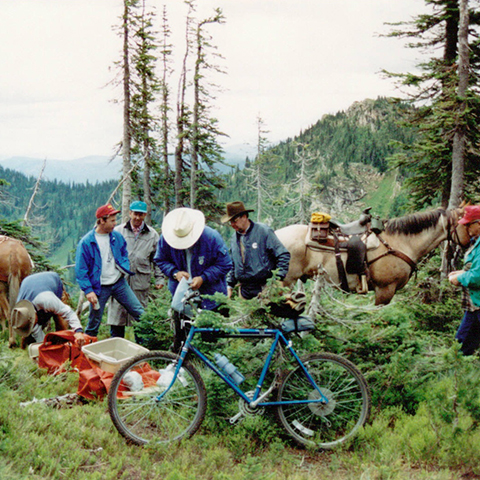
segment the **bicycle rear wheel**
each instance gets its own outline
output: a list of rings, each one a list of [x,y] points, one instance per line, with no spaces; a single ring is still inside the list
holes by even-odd
[[[164,372],[167,367],[176,363],[178,356],[170,352],[158,351],[152,351],[135,357],[124,365],[115,375],[112,381],[108,396],[108,409],[112,420],[119,433],[132,443],[142,445],[150,442],[167,443],[191,436],[198,430],[204,418],[206,409],[206,391],[204,383],[198,372],[189,362],[185,362],[175,382],[167,393],[163,397],[159,398],[171,381],[166,380],[162,383],[158,378],[158,372]],[[132,372],[138,378],[139,372],[143,380],[138,387],[131,385]],[[164,373],[166,379],[168,374]],[[130,388],[126,387],[130,383]]]
[[[370,411],[370,395],[369,388],[363,376],[353,363],[334,354],[324,353],[307,355],[302,361],[322,392],[330,401],[326,404],[315,403],[305,404],[279,405],[276,409],[277,417],[280,423],[296,442],[304,446],[311,446],[327,449],[332,448],[344,442],[355,434],[367,421]],[[297,367],[286,375],[281,384],[278,391],[278,401],[286,401],[311,400],[320,398],[319,393],[314,389],[301,368]]]

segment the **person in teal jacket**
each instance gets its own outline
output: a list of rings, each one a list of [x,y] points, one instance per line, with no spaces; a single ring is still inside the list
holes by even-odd
[[[88,323],[85,333],[91,336],[97,336],[105,306],[109,298],[113,297],[124,307],[134,320],[138,320],[145,310],[128,284],[124,275],[135,275],[130,270],[126,241],[120,233],[114,230],[116,223],[116,216],[119,212],[110,203],[97,208],[96,215],[97,220],[95,228],[85,235],[77,245],[75,270],[77,282],[90,303],[90,310]],[[111,328],[111,337],[124,337],[124,332]]]
[[[471,240],[471,246],[466,253],[464,270],[456,271],[450,273],[448,279],[454,286],[463,286],[463,298],[462,305],[464,309],[464,316],[456,334],[456,338],[461,344],[461,350],[464,355],[472,355],[480,344],[480,205],[475,205],[471,206],[466,206],[464,215],[459,223],[465,225]]]

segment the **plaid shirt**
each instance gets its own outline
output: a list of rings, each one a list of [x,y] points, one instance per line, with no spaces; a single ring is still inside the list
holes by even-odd
[[[475,306],[472,302],[471,299],[468,289],[464,287],[462,287],[462,308],[464,311],[473,312],[480,310],[480,307]],[[469,270],[471,266],[471,262],[464,264],[464,270],[467,271]]]

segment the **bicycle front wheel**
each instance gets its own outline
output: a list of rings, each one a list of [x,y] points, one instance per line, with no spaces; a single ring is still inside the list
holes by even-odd
[[[276,411],[279,422],[294,439],[297,443],[306,446],[328,449],[343,443],[357,432],[367,422],[370,411],[370,395],[369,388],[363,376],[353,363],[334,354],[324,353],[307,355],[302,361],[317,385],[328,400],[325,404],[317,403],[282,405],[277,406]],[[281,384],[278,391],[278,401],[288,402],[319,399],[320,395],[310,382],[301,368],[297,367],[286,375]]]
[[[191,436],[198,430],[204,418],[206,409],[206,391],[204,383],[197,370],[188,361],[184,363],[172,387],[165,393],[166,388],[170,382],[168,375],[173,379],[172,370],[179,357],[171,352],[152,351],[135,357],[124,365],[115,375],[112,381],[108,396],[108,407],[111,418],[119,433],[130,442],[139,445],[150,443],[167,443]]]

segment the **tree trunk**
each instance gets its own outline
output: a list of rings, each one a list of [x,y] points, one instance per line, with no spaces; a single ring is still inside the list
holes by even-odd
[[[453,143],[452,156],[452,177],[449,203],[448,208],[455,208],[459,206],[463,198],[464,190],[464,174],[466,141],[464,113],[466,108],[466,96],[469,80],[469,56],[468,33],[469,21],[468,4],[468,0],[460,0],[459,5],[459,32],[458,37],[459,45],[458,52],[459,56],[458,65],[458,97],[459,101],[457,115],[456,126]]]
[[[194,86],[194,97],[191,145],[192,143],[191,160],[190,183],[190,207],[195,209],[197,192],[197,173],[198,161],[199,141],[198,137],[199,133],[199,121],[200,95],[199,91],[200,85],[200,68],[202,51],[201,32],[202,22],[197,27],[196,39],[197,53],[197,57],[195,63],[194,78],[193,82]]]
[[[131,200],[131,137],[130,114],[130,78],[129,55],[129,27],[128,23],[129,17],[129,7],[128,0],[124,0],[124,19],[123,30],[124,34],[123,55],[123,88],[124,92],[123,125],[123,140],[122,144],[123,166],[123,174],[124,178],[122,194],[122,222],[128,221],[129,216],[129,207]]]

